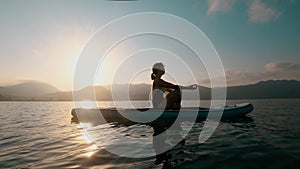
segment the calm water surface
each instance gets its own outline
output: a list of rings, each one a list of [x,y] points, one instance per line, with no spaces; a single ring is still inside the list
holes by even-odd
[[[203,144],[198,144],[198,138],[204,122],[197,122],[184,140],[170,152],[161,156],[154,156],[146,158],[127,158],[114,155],[104,149],[108,147],[113,147],[125,152],[128,150],[121,144],[116,144],[118,138],[110,135],[109,130],[110,125],[92,125],[92,130],[96,133],[97,147],[93,140],[84,133],[81,124],[71,123],[70,111],[73,107],[73,102],[0,102],[0,168],[214,168],[218,169],[227,168],[283,168],[298,168],[300,164],[300,99],[283,99],[281,100],[240,100],[228,101],[228,104],[247,102],[253,103],[255,110],[245,117],[237,119],[222,121],[215,132],[209,140]],[[114,126],[117,130],[125,135],[139,138],[152,136],[154,132],[152,126],[134,124],[129,126]],[[149,153],[154,151],[152,142],[144,142],[142,147],[137,146],[135,153]],[[110,102],[101,102],[104,108],[110,106]],[[142,151],[145,147],[149,147],[147,151]]]

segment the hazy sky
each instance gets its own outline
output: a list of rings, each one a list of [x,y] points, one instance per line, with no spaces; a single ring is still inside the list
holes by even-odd
[[[184,18],[195,25],[204,32],[214,45],[224,65],[228,84],[233,85],[252,83],[262,80],[273,79],[295,79],[300,80],[300,33],[300,1],[294,0],[200,0],[196,1],[176,0],[146,0],[126,2],[81,0],[44,0],[40,1],[0,0],[0,84],[5,85],[24,80],[36,80],[50,83],[64,90],[69,90],[72,86],[73,71],[75,67],[76,60],[82,47],[91,35],[102,26],[113,20],[122,16],[139,12],[156,12],[169,13]],[[165,63],[167,69],[176,71],[171,63]],[[209,84],[206,78],[196,81],[205,85]],[[147,76],[145,83],[149,82],[148,72],[144,75]],[[137,82],[144,82],[142,78]],[[150,67],[152,62],[148,62]]]

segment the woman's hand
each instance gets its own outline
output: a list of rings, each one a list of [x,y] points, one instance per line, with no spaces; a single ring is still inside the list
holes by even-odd
[[[197,89],[198,86],[195,84],[191,85],[190,84],[189,89],[195,90],[196,89]]]

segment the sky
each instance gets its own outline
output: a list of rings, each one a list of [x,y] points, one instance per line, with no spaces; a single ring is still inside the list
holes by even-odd
[[[120,1],[66,0],[46,0],[40,1],[0,0],[0,86],[14,84],[29,80],[35,80],[52,84],[62,90],[71,90],[77,61],[89,39],[102,27],[114,20],[127,15],[144,12],[157,12],[175,15],[193,24],[205,34],[216,50],[222,62],[226,76],[227,85],[242,85],[270,79],[291,79],[300,80],[300,33],[300,1],[294,0],[169,0],[162,1],[158,0],[145,0],[125,2]],[[167,72],[166,79],[171,81],[186,84],[194,82],[184,71],[189,69],[181,68],[179,72],[178,67],[182,61],[175,58],[168,50],[181,49],[176,52],[188,51],[179,43],[163,37],[157,37],[152,34],[130,39],[119,46],[120,50],[115,52],[116,57],[107,55],[107,64],[100,65],[100,72],[96,77],[98,85],[112,83],[112,76],[120,83],[132,82],[139,83],[152,83],[149,78],[152,64],[158,61],[163,61]],[[201,72],[196,78],[196,83],[206,86],[210,84],[203,65],[199,65]],[[126,50],[132,49],[127,55],[132,54],[133,49],[140,49],[144,46],[153,50],[144,50],[124,61],[123,66],[116,67],[118,61],[124,60]],[[127,73],[133,71],[132,67],[141,70],[134,75]],[[138,22],[131,29],[138,29],[143,24]],[[197,65],[192,63],[191,67],[198,69]],[[182,56],[183,59],[191,61],[187,56]],[[168,27],[169,30],[181,28],[173,27]],[[184,65],[181,67],[188,67],[191,65]],[[117,31],[122,29],[116,27]]]

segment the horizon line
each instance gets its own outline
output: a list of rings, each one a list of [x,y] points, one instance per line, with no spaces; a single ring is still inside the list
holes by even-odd
[[[107,84],[102,84],[90,86],[84,86],[79,89],[73,90],[73,88],[65,90],[60,89],[56,86],[51,83],[37,80],[22,80],[21,82],[7,85],[1,85],[1,81],[0,83],[0,87],[9,87],[31,82],[36,83],[41,83],[45,84],[50,85],[55,88],[62,92],[72,91],[81,90],[88,87],[98,87],[96,86],[107,87],[113,85],[142,85],[140,84],[149,85],[153,85],[150,83],[142,83],[144,82],[138,83],[130,83],[132,84],[127,83],[123,83]],[[269,79],[267,80],[262,80],[255,82],[244,84],[237,85],[225,86],[226,87],[235,87],[248,85],[252,85],[257,84],[261,82],[274,81],[296,81],[300,82],[299,80],[293,79]],[[222,86],[213,87],[205,85],[195,84],[198,86],[209,88],[221,88]]]

